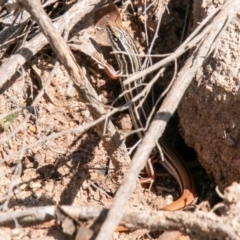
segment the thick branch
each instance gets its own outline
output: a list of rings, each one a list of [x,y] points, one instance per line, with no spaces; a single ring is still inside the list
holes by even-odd
[[[214,236],[220,239],[238,239],[237,228],[239,226],[233,226],[229,223],[231,222],[229,218],[223,216],[219,217],[213,213],[199,212],[192,213],[188,212],[183,212],[147,211],[129,211],[124,213],[120,224],[126,227],[130,230],[147,229],[151,231],[170,230],[176,230],[181,229],[182,233],[189,234],[198,239],[213,239]],[[16,223],[16,222],[22,226],[30,226],[48,221],[52,219],[56,219],[56,213],[57,207],[53,206],[48,206],[46,207],[41,207],[29,209],[21,211],[2,213],[0,215],[0,226],[6,226],[14,228]],[[97,207],[83,207],[59,206],[64,212],[73,219],[84,220],[98,219],[95,223],[95,227],[104,220],[104,216],[106,216],[108,209]]]

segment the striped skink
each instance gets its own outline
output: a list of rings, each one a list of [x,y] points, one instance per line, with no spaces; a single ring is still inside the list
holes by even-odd
[[[181,197],[172,203],[162,208],[161,210],[165,210],[172,211],[183,209],[193,201],[195,197],[195,189],[194,182],[188,169],[185,165],[182,159],[176,153],[168,143],[163,136],[159,141],[161,147],[165,157],[164,161],[159,161],[166,169],[177,181],[180,187],[182,193]],[[134,41],[126,30],[119,26],[111,22],[108,22],[107,27],[108,34],[111,41],[112,47],[114,51],[121,51],[127,54],[115,53],[116,59],[120,68],[120,73],[126,75],[130,75],[140,70],[141,68],[141,62],[139,57],[137,48]],[[135,129],[144,128],[147,120],[151,111],[151,104],[149,104],[149,101],[141,101],[141,99],[129,105],[130,116],[133,122]],[[124,84],[123,85],[125,77],[121,77],[120,79],[122,91],[126,91],[125,98],[127,102],[131,102],[134,96],[139,93],[143,89],[143,85],[141,84],[145,79],[140,79],[129,84],[128,85]],[[138,132],[139,138],[143,138],[145,132],[141,131],[142,132]]]

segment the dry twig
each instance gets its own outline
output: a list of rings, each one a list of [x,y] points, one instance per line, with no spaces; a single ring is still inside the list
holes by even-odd
[[[131,230],[141,229],[144,228],[151,231],[170,230],[175,230],[180,229],[183,233],[188,234],[195,239],[230,239],[234,240],[239,239],[239,223],[240,221],[238,213],[239,207],[239,191],[240,185],[235,183],[226,189],[224,194],[225,198],[223,208],[225,210],[224,215],[218,216],[212,212],[205,212],[197,211],[193,213],[189,212],[182,212],[180,211],[176,212],[154,211],[128,211],[123,214],[120,224]],[[46,207],[40,207],[13,212],[3,213],[0,214],[0,226],[4,226],[15,227],[16,222],[22,226],[31,225],[48,221],[52,219],[56,219],[56,214],[58,207],[52,206],[48,206]],[[96,219],[90,229],[97,229],[108,213],[108,209],[99,207],[83,207],[60,206],[59,208],[65,213],[73,219],[80,220],[89,220]],[[230,224],[234,220],[236,224]],[[230,216],[232,216],[232,221]]]

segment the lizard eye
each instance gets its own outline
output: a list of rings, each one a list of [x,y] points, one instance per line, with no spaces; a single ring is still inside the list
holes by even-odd
[[[114,36],[113,39],[115,43],[119,44],[121,40],[116,36]]]

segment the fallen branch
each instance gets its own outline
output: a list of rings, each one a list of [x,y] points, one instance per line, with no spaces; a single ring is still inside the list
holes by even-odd
[[[175,212],[157,211],[128,211],[124,213],[119,224],[126,227],[132,231],[139,229],[147,229],[151,231],[170,230],[179,230],[183,233],[189,235],[195,239],[240,239],[239,227],[240,217],[238,213],[239,205],[239,191],[240,185],[235,183],[225,190],[225,205],[221,208],[225,209],[223,216],[218,216],[212,212],[206,212],[196,211],[192,213],[180,211]],[[57,218],[58,207],[68,216],[72,219],[87,221],[96,219],[91,228],[92,229],[98,228],[101,223],[105,218],[109,210],[105,208],[84,206],[80,207],[64,206],[49,206],[45,207],[40,207],[12,212],[0,213],[0,226],[6,226],[14,228],[17,224],[23,226],[29,226],[45,222]],[[232,224],[233,220],[236,224]]]

